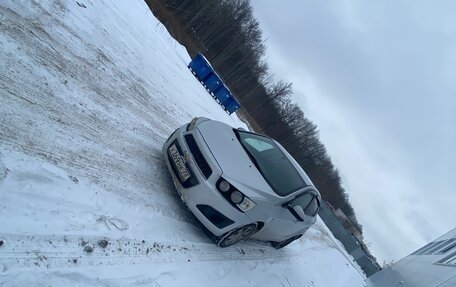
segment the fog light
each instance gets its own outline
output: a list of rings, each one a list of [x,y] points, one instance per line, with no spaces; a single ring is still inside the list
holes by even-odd
[[[236,204],[238,204],[242,202],[243,201],[243,197],[245,197],[238,191],[236,190],[232,192],[230,196],[232,202]]]
[[[226,192],[229,191],[230,187],[230,185],[227,181],[223,180],[222,179],[219,183],[219,188],[222,192]]]

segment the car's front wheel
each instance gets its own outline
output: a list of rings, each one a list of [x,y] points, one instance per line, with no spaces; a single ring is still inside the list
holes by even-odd
[[[276,249],[280,249],[288,245],[292,242],[298,239],[303,235],[301,234],[300,234],[287,239],[280,242],[271,242],[272,246]]]
[[[258,227],[256,223],[252,223],[252,224],[245,225],[227,232],[223,235],[218,238],[216,243],[220,247],[227,247],[235,244],[247,238],[256,232]]]

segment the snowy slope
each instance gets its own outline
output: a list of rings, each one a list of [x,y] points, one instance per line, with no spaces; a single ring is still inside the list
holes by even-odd
[[[237,127],[245,125],[234,115],[229,116],[217,105],[186,68],[190,59],[184,48],[174,41],[141,0],[123,1],[19,1],[5,0],[0,2],[0,277],[0,286],[181,286],[190,282],[192,286],[363,286],[364,278],[321,221],[297,242],[282,250],[277,251],[260,242],[249,241],[227,249],[218,248],[202,234],[177,196],[161,157],[161,144],[174,129],[197,115],[220,120]],[[109,243],[104,249],[97,243],[104,239]],[[92,253],[83,252],[87,246],[93,247]]]

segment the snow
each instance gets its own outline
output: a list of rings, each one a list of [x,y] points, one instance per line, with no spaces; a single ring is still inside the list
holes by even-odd
[[[246,127],[235,114],[228,116],[185,67],[190,59],[184,48],[174,41],[163,26],[155,19],[143,1],[79,1],[86,9],[74,1],[20,1],[4,0],[0,4],[0,229],[0,286],[180,286],[190,283],[194,286],[364,286],[364,275],[320,220],[304,237],[282,250],[275,250],[264,243],[251,240],[229,248],[217,248],[201,231],[177,195],[161,156],[161,145],[173,130],[196,116],[203,116],[223,121],[235,127]],[[106,248],[99,246],[98,241],[104,239],[110,242]],[[85,246],[93,246],[93,253],[83,252]]]

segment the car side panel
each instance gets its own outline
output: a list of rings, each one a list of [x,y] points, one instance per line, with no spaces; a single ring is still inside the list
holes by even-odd
[[[274,241],[279,242],[287,239],[293,236],[305,233],[306,230],[314,223],[316,219],[311,217],[307,217],[304,221],[298,221],[291,213],[288,209],[278,206],[274,206],[269,209],[269,216],[265,223],[264,227],[256,234],[252,237],[255,239],[267,241]],[[257,217],[257,216],[249,214],[249,217],[253,218]]]

